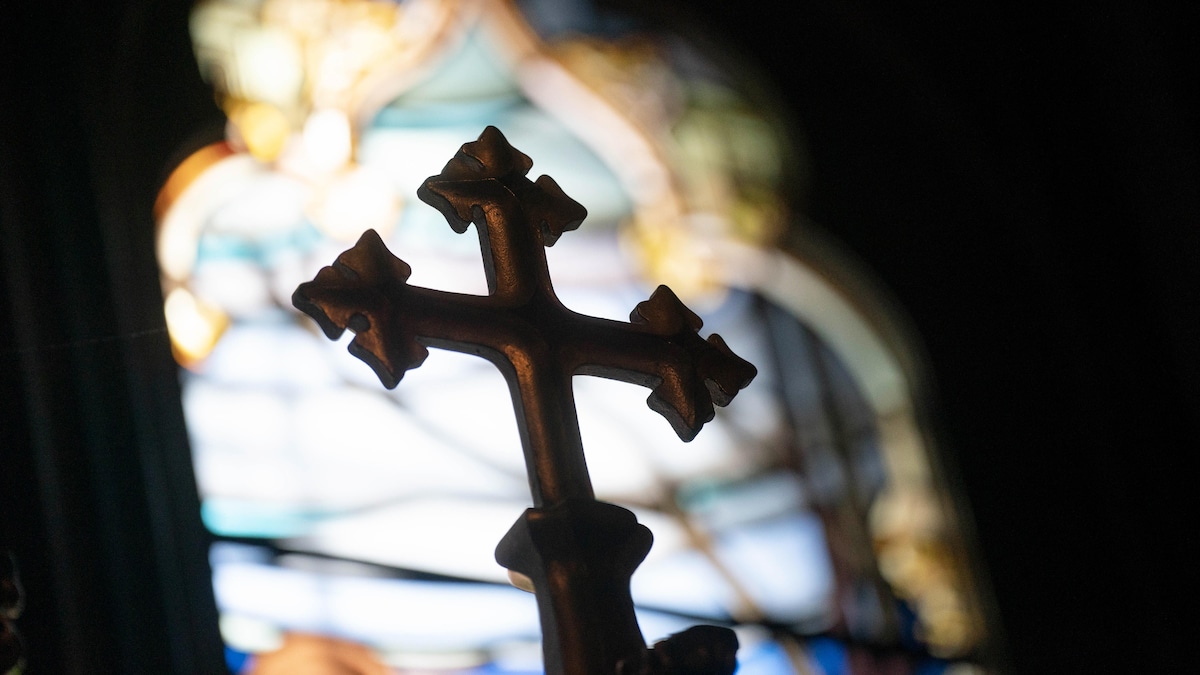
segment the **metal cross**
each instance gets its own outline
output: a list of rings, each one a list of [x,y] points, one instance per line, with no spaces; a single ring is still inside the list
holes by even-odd
[[[501,543],[496,556],[506,566],[531,576],[537,589],[546,638],[547,672],[612,672],[618,662],[633,669],[633,633],[640,640],[628,595],[628,579],[650,547],[649,533],[619,507],[595,502],[585,461],[571,385],[574,374],[596,375],[650,387],[649,407],[665,416],[682,440],[691,440],[714,415],[714,405],[726,405],[757,373],[752,365],[735,355],[718,335],[699,338],[700,320],[664,285],[636,307],[627,323],[581,315],[566,308],[554,294],[543,248],[580,225],[587,212],[546,175],[529,181],[530,158],[512,147],[497,129],[489,126],[477,141],[465,144],[438,175],[427,178],[417,195],[439,210],[458,234],[476,224],[489,288],[489,296],[458,294],[408,285],[411,268],[389,252],[375,231],[366,231],[355,246],[295,291],[292,304],[315,319],[329,338],[336,339],[348,328],[356,334],[348,350],[371,366],[386,387],[394,388],[407,370],[421,365],[431,346],[482,356],[500,368],[510,387],[535,505]],[[580,583],[579,562],[597,568],[609,565],[603,581]],[[606,641],[586,627],[609,632],[613,623],[622,624],[620,637]],[[588,607],[594,601],[611,606],[614,592],[616,609]]]

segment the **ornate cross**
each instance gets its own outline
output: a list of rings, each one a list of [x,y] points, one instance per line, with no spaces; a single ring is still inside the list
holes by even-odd
[[[465,295],[407,285],[412,268],[390,253],[374,230],[364,233],[356,245],[294,292],[292,304],[315,319],[331,340],[348,328],[356,334],[348,350],[371,366],[386,387],[395,388],[407,370],[421,365],[430,346],[479,355],[497,365],[508,382],[516,414],[535,508],[529,509],[497,547],[497,561],[533,580],[542,622],[547,673],[675,672],[698,658],[713,661],[714,673],[732,667],[731,634],[702,630],[646,652],[628,590],[629,577],[650,549],[651,534],[625,509],[595,501],[585,462],[571,385],[575,374],[597,375],[651,387],[648,406],[666,417],[682,440],[690,441],[714,414],[714,405],[725,405],[757,374],[753,366],[735,355],[718,335],[699,338],[700,320],[664,285],[636,307],[627,323],[580,315],[566,308],[554,294],[543,248],[580,225],[587,212],[546,175],[529,181],[530,158],[513,148],[496,128],[488,127],[477,141],[465,144],[439,175],[426,179],[417,196],[443,213],[453,230],[462,234],[472,222],[477,226],[490,295]],[[704,644],[686,646],[700,634]]]

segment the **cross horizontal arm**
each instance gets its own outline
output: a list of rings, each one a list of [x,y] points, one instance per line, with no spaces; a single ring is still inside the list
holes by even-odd
[[[753,366],[735,355],[716,334],[705,341],[695,332],[702,324],[667,287],[661,287],[631,314],[631,324],[577,314],[544,295],[522,307],[500,303],[497,298],[452,293],[408,285],[409,266],[390,253],[374,231],[366,232],[355,247],[343,253],[331,267],[324,268],[313,281],[300,286],[292,300],[297,307],[315,318],[330,339],[338,338],[347,327],[357,333],[349,351],[371,366],[386,387],[394,388],[407,370],[422,364],[430,346],[483,356],[507,372],[522,364],[535,361],[567,377],[577,374],[601,376],[653,388],[647,405],[667,418],[682,440],[691,440],[714,415],[714,405],[724,405],[757,374]]]

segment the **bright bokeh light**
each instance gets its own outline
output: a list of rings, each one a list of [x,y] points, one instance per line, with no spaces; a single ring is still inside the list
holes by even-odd
[[[238,57],[235,73],[237,90],[241,97],[247,100],[255,100],[280,106],[291,106],[300,96],[304,80],[304,68],[300,48],[294,36],[283,30],[268,28],[241,32],[235,38],[234,50]]]
[[[230,121],[234,126],[238,135],[248,150],[255,158],[265,162],[273,161],[281,154],[291,134],[291,126],[286,115],[276,106],[263,102],[254,102],[235,108],[230,114]]]
[[[304,159],[316,174],[331,174],[346,165],[350,160],[352,153],[352,133],[349,120],[344,112],[336,109],[324,109],[313,112],[304,123],[302,152]]]
[[[222,333],[228,325],[228,319],[219,309],[198,300],[184,288],[176,288],[165,299],[164,311],[171,342],[182,365],[189,366],[199,363],[211,353]]]
[[[359,166],[351,169],[338,176],[315,195],[309,210],[313,223],[326,235],[339,241],[354,242],[366,229],[374,229],[383,236],[388,236],[394,228],[400,213],[401,201],[384,174],[371,168]]]

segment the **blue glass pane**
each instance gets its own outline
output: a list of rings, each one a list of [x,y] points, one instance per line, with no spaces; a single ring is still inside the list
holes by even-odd
[[[845,646],[836,640],[825,638],[811,639],[807,644],[809,652],[824,675],[844,675],[848,673],[848,656]]]
[[[239,651],[226,646],[224,650],[226,663],[230,671],[236,675],[247,671],[252,662],[252,656],[248,653]]]
[[[757,644],[751,649],[743,648],[739,650],[737,675],[791,675],[796,672],[786,651],[778,642],[768,641]]]

